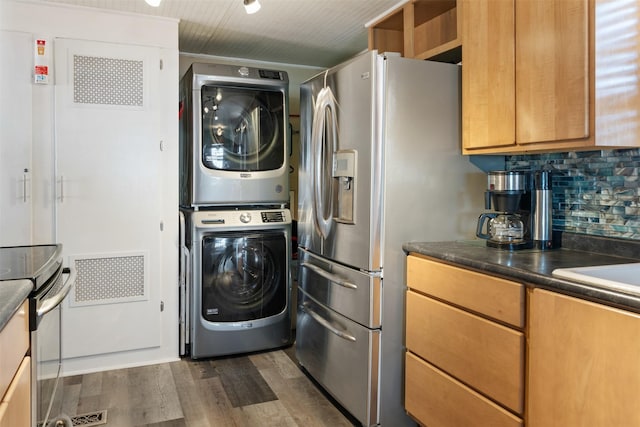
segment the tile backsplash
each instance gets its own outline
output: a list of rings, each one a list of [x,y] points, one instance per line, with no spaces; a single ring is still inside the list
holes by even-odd
[[[611,150],[506,156],[506,170],[538,170],[543,169],[552,171],[553,199],[553,229],[593,235],[640,240],[640,182],[639,178],[640,160],[640,149],[628,149],[626,150]]]

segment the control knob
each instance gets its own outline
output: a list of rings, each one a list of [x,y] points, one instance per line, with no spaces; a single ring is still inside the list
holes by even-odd
[[[248,212],[245,212],[241,213],[239,218],[242,223],[249,223],[251,220],[251,214]]]

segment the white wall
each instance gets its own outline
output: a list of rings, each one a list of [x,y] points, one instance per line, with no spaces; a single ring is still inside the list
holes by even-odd
[[[166,155],[162,168],[164,172],[162,179],[166,196],[162,201],[165,229],[162,252],[162,260],[151,268],[162,268],[160,285],[164,308],[162,324],[157,326],[162,332],[162,345],[156,348],[75,359],[65,361],[65,374],[71,374],[145,364],[178,359],[178,307],[177,282],[178,278],[177,167],[178,124],[177,120],[178,100],[178,20],[121,13],[88,8],[27,1],[0,0],[0,30],[29,33],[38,38],[47,38],[55,50],[55,40],[64,38],[155,47],[161,49],[166,75],[172,77],[162,85],[164,90],[161,97],[163,126],[159,133],[163,136]],[[34,243],[50,243],[56,241],[55,200],[55,156],[54,118],[55,72],[53,68],[51,75],[51,83],[47,85],[33,85],[33,159]]]
[[[178,51],[177,20],[122,13],[102,11],[97,9],[45,3],[34,1],[22,1],[0,0],[0,30],[14,31],[30,33],[37,37],[49,38],[55,50],[55,38],[69,38],[119,43],[133,43],[148,46],[155,46]],[[34,220],[33,227],[34,244],[46,244],[55,240],[55,215],[51,201],[51,196],[54,190],[47,178],[53,175],[53,132],[54,128],[53,115],[55,69],[50,70],[52,83],[47,85],[33,85],[33,139],[32,143],[34,176],[33,181]]]

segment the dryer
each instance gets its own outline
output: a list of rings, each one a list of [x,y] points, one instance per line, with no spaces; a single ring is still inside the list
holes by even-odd
[[[195,211],[183,210],[185,231],[182,252],[186,274],[181,285],[181,355],[189,353],[193,359],[265,350],[286,346],[292,343],[293,336],[290,269],[291,255],[291,217],[289,209],[269,209],[255,210],[235,209],[231,210],[203,210]]]
[[[180,87],[180,206],[185,207],[251,205],[281,205],[289,202],[289,169],[290,141],[288,95],[288,74],[283,71],[219,64],[193,63],[181,80]]]

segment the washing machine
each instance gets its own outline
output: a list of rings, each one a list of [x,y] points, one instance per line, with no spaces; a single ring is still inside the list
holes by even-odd
[[[196,208],[204,206],[283,205],[289,202],[289,158],[291,150],[288,99],[289,82],[287,73],[283,71],[222,64],[209,64],[193,63],[180,81],[180,206],[188,208]]]
[[[291,258],[291,215],[288,209],[183,210],[181,223],[185,231],[182,235],[182,262],[184,274],[181,278],[180,299],[181,303],[180,340],[181,355],[189,355],[194,359],[266,350],[290,345],[293,340],[290,266]]]

